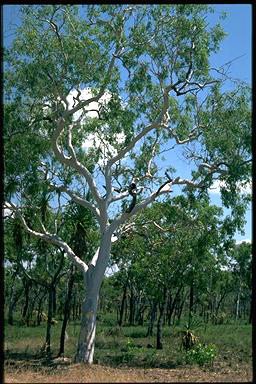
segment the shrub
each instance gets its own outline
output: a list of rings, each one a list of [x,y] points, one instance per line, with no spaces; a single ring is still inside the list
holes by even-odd
[[[217,350],[215,345],[211,344],[207,345],[204,345],[200,343],[198,343],[191,349],[186,352],[186,362],[191,364],[196,363],[201,366],[205,365],[206,364],[213,364],[213,361],[217,354]]]
[[[185,331],[185,335],[183,336],[182,341],[183,348],[187,351],[194,347],[197,341],[197,337],[191,332],[189,331]]]

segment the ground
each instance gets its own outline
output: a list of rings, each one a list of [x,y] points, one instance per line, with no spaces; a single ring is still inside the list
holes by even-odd
[[[114,368],[106,366],[98,365],[87,366],[82,364],[72,364],[70,359],[57,359],[53,367],[38,366],[38,362],[23,363],[25,361],[10,361],[6,362],[4,383],[85,383],[100,382],[104,383],[119,382],[125,383],[132,382],[252,382],[252,368],[248,363],[230,367],[229,364],[219,363],[210,368],[190,367],[183,367],[172,369],[150,368],[132,368],[128,367]]]

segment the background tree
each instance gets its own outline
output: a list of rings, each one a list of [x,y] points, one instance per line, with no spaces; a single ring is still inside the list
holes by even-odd
[[[251,278],[252,256],[252,247],[250,243],[243,242],[240,244],[235,246],[231,252],[231,261],[232,269],[234,277],[235,290],[236,294],[235,303],[235,315],[236,321],[241,315],[241,301],[249,301],[250,305],[250,317],[249,321],[251,321],[251,296],[252,282]]]
[[[133,300],[129,308],[129,315],[133,320],[129,324],[139,324],[140,317],[134,317],[134,313],[148,313],[149,323],[147,335],[152,337],[154,321],[158,312],[157,327],[157,337],[156,344],[158,349],[162,349],[162,329],[164,321],[168,319],[169,326],[176,308],[181,318],[184,303],[188,298],[187,318],[188,328],[190,328],[194,315],[204,293],[210,289],[209,282],[209,276],[219,276],[223,262],[223,255],[220,251],[226,238],[222,230],[223,224],[222,209],[209,204],[209,199],[205,197],[200,199],[190,194],[178,196],[160,203],[155,202],[152,206],[144,210],[138,214],[135,221],[128,226],[119,243],[113,247],[112,261],[119,266],[119,279],[123,282],[119,284],[123,289],[123,295],[119,302],[120,308],[120,319],[122,319],[125,302],[130,295]],[[182,304],[178,310],[178,303],[182,290],[184,296],[181,301]],[[224,296],[221,296],[218,308],[226,293],[224,290]],[[216,293],[216,285],[212,293]],[[215,311],[215,306],[211,309]],[[119,321],[119,326],[123,323]]]

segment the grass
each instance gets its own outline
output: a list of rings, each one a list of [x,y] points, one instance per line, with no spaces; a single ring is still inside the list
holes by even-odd
[[[137,377],[147,370],[153,369],[158,372],[164,369],[169,371],[174,369],[178,372],[183,369],[190,371],[192,369],[199,369],[198,364],[186,365],[186,353],[181,347],[181,336],[180,332],[185,327],[163,327],[163,342],[164,348],[160,350],[155,350],[156,336],[146,338],[146,327],[138,326],[126,326],[119,328],[113,320],[107,322],[99,321],[97,327],[94,363],[99,371],[99,378],[103,377],[103,369],[113,373],[112,369],[117,370],[122,376],[123,369],[139,372]],[[73,361],[80,327],[80,322],[70,322],[67,328],[68,338],[65,344],[65,355],[67,361],[54,360],[49,362],[41,357],[40,349],[44,342],[46,329],[46,324],[44,323],[37,327],[28,327],[24,325],[5,326],[5,371],[17,378],[19,383],[19,374],[26,372],[32,375],[35,383],[37,379],[32,372],[41,376],[38,382],[44,382],[44,377],[56,373],[75,366]],[[195,332],[202,344],[212,344],[216,345],[217,355],[213,364],[203,367],[204,372],[221,372],[226,369],[228,373],[243,367],[243,376],[248,378],[251,373],[252,349],[251,326],[243,324],[238,325],[230,324],[223,325],[211,325],[199,327]],[[52,340],[51,345],[53,357],[57,357],[61,327],[61,320],[56,325],[52,326]],[[154,348],[149,348],[149,344]],[[179,381],[177,377],[174,381]],[[136,376],[127,376],[135,378]]]

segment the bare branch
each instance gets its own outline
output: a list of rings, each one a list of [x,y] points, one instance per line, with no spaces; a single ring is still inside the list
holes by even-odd
[[[129,193],[127,189],[126,191],[122,192],[115,196],[112,196],[109,202],[110,203],[117,201],[129,196]]]
[[[145,177],[146,178],[150,178],[152,179],[153,177],[150,172],[152,163],[154,157],[156,152],[156,148],[159,136],[158,132],[157,132],[155,141],[154,142],[152,146],[152,154],[150,160],[148,162],[147,167],[147,171]]]
[[[78,162],[77,161],[77,160],[73,145],[72,144],[72,126],[69,126],[68,131],[68,148],[74,161]]]
[[[123,223],[131,217],[135,215],[138,211],[144,208],[153,202],[159,196],[173,191],[171,189],[171,184],[173,184],[169,179],[168,182],[164,183],[157,191],[153,193],[147,198],[141,202],[136,205],[135,206],[132,210],[131,212],[125,212],[112,222],[110,226],[110,232],[114,232],[117,227],[121,224]],[[170,184],[170,189],[166,190],[163,189],[166,184]]]
[[[218,80],[211,80],[213,81],[208,81],[202,84],[195,82],[190,83],[192,82],[187,83],[191,86],[195,86],[194,85],[197,87],[187,89],[186,91],[180,92],[181,88],[179,89],[177,89],[176,85],[173,85],[172,88],[175,92],[177,96],[184,95],[190,92],[191,92],[195,91],[199,89],[202,90],[207,86],[214,83],[218,83],[220,81]],[[183,81],[179,81],[180,84]]]
[[[51,141],[53,150],[56,156],[62,163],[67,165],[71,167],[77,171],[80,175],[84,176],[88,184],[93,195],[99,206],[102,204],[102,200],[99,194],[97,187],[93,178],[91,174],[86,167],[79,162],[76,158],[72,157],[66,157],[61,150],[58,144],[58,141],[60,136],[64,129],[65,123],[65,122],[62,118],[60,119],[59,119],[57,123],[57,127],[53,133]],[[72,152],[72,148],[71,146],[71,150]]]
[[[226,163],[222,162],[223,163],[213,164],[211,165],[207,163],[202,163],[198,166],[199,170],[200,168],[204,168],[209,169],[210,173],[215,173],[226,174],[229,172],[226,170],[224,170],[219,167],[222,165],[224,165],[228,167],[228,165]]]
[[[219,166],[220,165],[210,165],[206,163],[201,163],[198,168],[207,168],[209,171],[207,175],[199,182],[196,182],[192,180],[184,179],[178,177],[173,180],[172,184],[187,185],[193,188],[205,188],[205,182],[208,177],[212,174],[217,173],[222,174],[226,174],[229,172],[228,171],[220,169]]]
[[[172,136],[175,138],[176,144],[184,144],[192,141],[198,138],[199,136],[199,134],[194,134],[195,129],[189,134],[188,138],[187,138],[183,140],[179,140],[178,135],[172,132]]]
[[[41,239],[47,242],[58,246],[66,252],[72,262],[84,273],[86,272],[88,268],[87,264],[82,261],[73,251],[66,242],[56,235],[54,235],[50,233],[45,230],[44,233],[41,233],[31,229],[27,224],[25,220],[18,207],[17,207],[12,203],[7,202],[6,204],[5,202],[6,207],[14,211],[17,218],[19,218],[24,228],[27,232],[33,236]]]
[[[55,190],[60,192],[64,192],[68,194],[71,198],[72,200],[81,205],[85,207],[90,209],[96,217],[99,222],[100,220],[100,213],[99,209],[85,199],[79,196],[72,191],[67,188],[68,187],[63,186],[59,186],[51,185],[52,190]]]
[[[204,184],[204,180],[203,180],[198,183],[195,182],[191,180],[185,179],[183,179],[179,177],[178,177],[174,179],[172,183],[173,185],[177,184],[178,185],[187,185],[193,188],[200,188],[204,187],[203,182]]]

